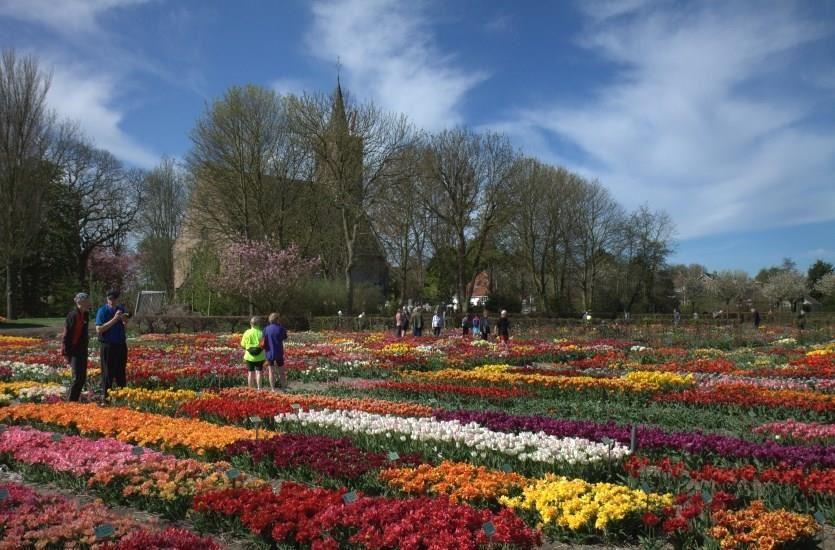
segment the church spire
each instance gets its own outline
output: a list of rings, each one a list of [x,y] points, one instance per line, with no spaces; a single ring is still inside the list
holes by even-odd
[[[346,133],[348,132],[348,122],[345,108],[344,99],[339,76],[337,77],[337,86],[333,95],[332,110],[330,123],[331,129],[342,131]]]

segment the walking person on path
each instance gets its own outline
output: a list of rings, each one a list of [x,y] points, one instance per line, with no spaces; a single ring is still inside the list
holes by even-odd
[[[472,326],[472,314],[468,314],[462,318],[462,337],[466,337],[469,333]]]
[[[403,334],[403,316],[404,314],[401,309],[398,309],[395,315],[395,333],[397,338],[401,338]]]
[[[274,368],[278,368],[279,380],[279,390],[286,390],[286,377],[284,364],[284,350],[283,343],[288,337],[286,329],[280,322],[280,315],[277,313],[270,313],[268,320],[268,325],[264,331],[264,338],[270,390],[275,390],[274,379]]]
[[[489,318],[489,313],[485,310],[480,324],[480,328],[483,340],[489,340],[490,332],[492,328],[490,319]]]
[[[79,292],[74,299],[74,308],[67,314],[62,340],[62,355],[72,373],[72,380],[67,397],[67,401],[79,401],[81,393],[86,382],[88,361],[89,328],[89,312],[92,306],[88,293]]]
[[[761,316],[759,312],[756,308],[752,308],[751,311],[753,319],[753,324],[755,329],[758,329],[761,322]]]
[[[116,289],[112,289],[107,292],[107,302],[98,309],[95,322],[100,348],[102,387],[105,400],[110,389],[115,386],[126,387],[126,368],[127,360],[126,327],[129,315],[125,311],[124,306],[117,303],[121,292]]]
[[[261,388],[261,374],[266,357],[262,346],[262,342],[264,335],[260,327],[261,320],[257,317],[252,317],[250,321],[250,328],[243,333],[240,345],[245,350],[244,357],[244,361],[247,366],[248,374],[248,388],[256,387],[259,391]]]
[[[509,335],[509,328],[510,324],[508,318],[506,310],[502,310],[500,314],[500,318],[497,323],[497,333],[500,341],[505,347],[508,345]]]
[[[443,321],[439,311],[437,309],[433,316],[432,321],[432,327],[434,336],[438,337],[441,334],[441,330],[443,325]]]
[[[421,307],[415,307],[412,312],[411,317],[411,323],[413,334],[413,336],[418,337],[422,336],[422,331],[424,322],[423,317],[423,312]]]

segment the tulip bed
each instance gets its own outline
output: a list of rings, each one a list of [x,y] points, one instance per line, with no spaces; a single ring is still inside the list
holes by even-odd
[[[288,379],[306,384],[282,393],[245,389],[237,335],[149,335],[130,340],[129,387],[112,391],[107,404],[62,402],[70,377],[53,341],[0,337],[0,462],[32,483],[48,484],[103,499],[84,505],[16,483],[0,484],[0,547],[222,548],[212,532],[266,546],[328,548],[431,548],[536,547],[548,540],[716,548],[826,548],[823,525],[835,521],[835,342],[801,346],[792,334],[756,334],[745,348],[663,347],[610,339],[512,340],[509,346],[457,337],[396,339],[385,334],[293,334],[286,347]],[[193,530],[141,524],[110,509],[108,504],[144,510],[168,520],[187,521]],[[89,388],[99,384],[92,361]],[[61,513],[79,521],[58,523]]]

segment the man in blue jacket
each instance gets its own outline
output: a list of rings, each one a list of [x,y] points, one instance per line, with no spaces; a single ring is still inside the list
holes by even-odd
[[[95,321],[96,329],[100,345],[100,353],[102,384],[105,399],[109,391],[113,386],[126,387],[126,365],[127,361],[126,328],[127,320],[129,316],[122,305],[118,304],[120,293],[117,289],[112,289],[107,292],[107,303],[101,306],[98,310]]]
[[[286,380],[284,362],[284,352],[283,343],[287,338],[287,332],[280,322],[280,317],[278,313],[271,313],[268,318],[269,323],[264,331],[264,336],[269,381],[271,390],[275,390],[274,379],[274,368],[277,367],[279,375],[279,388],[282,390],[286,389]]]

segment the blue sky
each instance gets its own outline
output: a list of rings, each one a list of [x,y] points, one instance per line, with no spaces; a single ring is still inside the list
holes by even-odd
[[[458,124],[505,132],[523,152],[601,180],[628,209],[644,203],[668,211],[677,225],[677,249],[672,261],[705,264],[709,269],[742,268],[752,273],[789,255],[803,268],[818,258],[835,263],[835,0],[719,2],[625,0],[621,2],[387,1],[339,1],[0,0],[0,44],[38,55],[54,73],[50,102],[59,113],[76,119],[91,138],[131,164],[150,168],[163,155],[182,156],[189,148],[188,133],[207,102],[233,84],[258,83],[285,93],[332,90],[339,58],[343,83],[354,96],[409,115],[418,126],[431,131]]]

